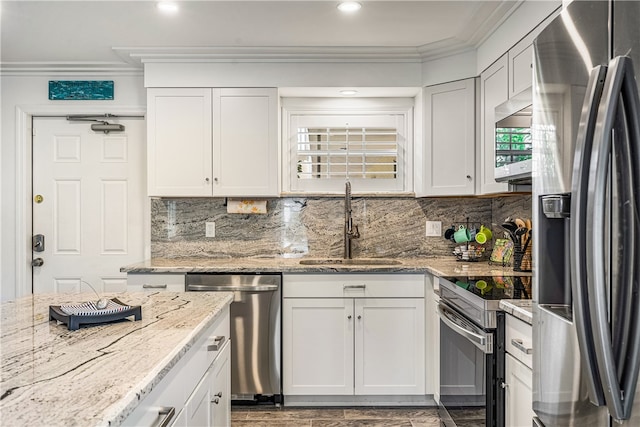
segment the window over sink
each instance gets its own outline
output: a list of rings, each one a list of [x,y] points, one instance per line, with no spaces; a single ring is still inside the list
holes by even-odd
[[[319,99],[283,98],[283,137],[284,193],[334,194],[343,192],[346,178],[352,183],[354,193],[400,193],[412,191],[411,181],[412,129],[413,98],[401,99]]]

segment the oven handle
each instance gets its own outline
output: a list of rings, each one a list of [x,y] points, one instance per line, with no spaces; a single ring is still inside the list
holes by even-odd
[[[438,314],[440,319],[455,332],[472,342],[472,343],[486,354],[493,352],[487,348],[487,337],[476,333],[467,329],[456,323],[457,316],[449,310],[446,309],[442,304],[438,304]]]

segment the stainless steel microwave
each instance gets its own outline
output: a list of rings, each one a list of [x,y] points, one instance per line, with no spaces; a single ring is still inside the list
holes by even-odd
[[[509,182],[515,184],[530,184],[532,168],[532,137],[531,132],[532,112],[531,95],[512,99],[496,108],[495,113],[496,120],[495,127],[495,168],[494,177],[497,182]]]

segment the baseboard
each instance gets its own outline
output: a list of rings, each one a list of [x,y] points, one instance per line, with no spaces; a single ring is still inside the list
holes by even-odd
[[[323,407],[368,406],[389,406],[393,407],[406,406],[421,406],[438,407],[432,395],[409,395],[387,396],[346,396],[342,395],[304,396],[296,396],[286,395],[284,398],[284,406],[296,407],[300,407],[304,406],[308,407],[312,406]]]

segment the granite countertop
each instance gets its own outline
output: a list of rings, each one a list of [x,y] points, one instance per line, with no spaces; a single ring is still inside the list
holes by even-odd
[[[532,325],[533,321],[532,300],[502,300],[499,307],[506,312],[511,315],[531,325]]]
[[[70,332],[65,325],[48,320],[48,306],[95,300],[95,294],[45,294],[25,297],[0,304],[1,323],[0,327],[1,369],[0,392],[0,425],[31,425],[64,426],[119,425],[126,417],[180,359],[218,317],[224,307],[231,303],[232,294],[225,292],[176,293],[172,292],[152,293],[133,293],[103,294],[107,298],[116,297],[126,304],[142,306],[142,320],[86,327]]]
[[[130,273],[231,273],[281,272],[288,273],[366,272],[379,273],[429,273],[439,276],[450,276],[463,274],[471,276],[531,276],[531,272],[516,272],[509,266],[505,267],[491,265],[487,262],[460,262],[453,258],[398,258],[399,264],[391,265],[338,265],[334,264],[302,265],[299,260],[306,258],[234,258],[230,259],[212,258],[186,257],[184,258],[158,258],[122,267],[120,271]]]

